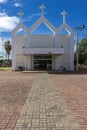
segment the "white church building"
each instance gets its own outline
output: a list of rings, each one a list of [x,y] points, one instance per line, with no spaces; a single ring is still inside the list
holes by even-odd
[[[20,23],[13,29],[12,34],[12,70],[18,70],[21,68],[23,68],[25,70],[57,70],[61,71],[61,69],[63,69],[73,71],[74,69],[74,33],[72,29],[66,22],[66,17],[67,13],[68,12],[64,11],[60,14],[63,15],[63,23],[57,28],[50,23],[44,15],[44,10],[45,6],[41,5],[40,10],[41,8],[42,13],[39,19],[29,28],[28,28],[23,24],[22,19],[23,13],[21,12],[19,13],[20,17]],[[32,32],[42,24],[43,23],[54,33],[52,34],[32,34]],[[17,33],[20,29],[24,30],[25,34],[17,34]],[[67,34],[63,34],[59,33],[63,30],[67,30]]]

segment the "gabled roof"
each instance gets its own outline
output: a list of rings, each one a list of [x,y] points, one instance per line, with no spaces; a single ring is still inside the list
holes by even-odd
[[[29,33],[31,33],[42,23],[44,23],[55,35],[56,31],[56,28],[43,16],[41,16],[36,22],[34,25],[29,28]]]
[[[26,27],[26,26],[23,25],[23,23],[20,23],[13,29],[12,34],[15,34],[18,30],[22,28],[27,34],[28,30]]]
[[[71,27],[65,22],[66,23],[64,23],[58,27],[56,33],[58,33],[64,29],[70,34],[68,35],[74,34],[74,33]]]

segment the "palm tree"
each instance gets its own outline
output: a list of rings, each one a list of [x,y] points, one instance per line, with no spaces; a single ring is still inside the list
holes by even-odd
[[[8,40],[4,42],[5,49],[8,56],[8,60],[9,62],[9,58],[11,49],[11,45],[10,40]]]

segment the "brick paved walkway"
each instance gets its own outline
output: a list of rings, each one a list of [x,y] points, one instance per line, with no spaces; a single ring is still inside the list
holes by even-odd
[[[25,75],[20,72],[10,72],[8,71],[4,72],[6,71],[1,72],[0,70],[0,130],[13,130],[13,128],[14,128],[18,118],[27,98],[28,94],[30,92],[34,79],[35,81],[36,76],[32,74],[27,74]]]
[[[64,75],[66,74],[58,75],[53,75],[55,74],[51,75],[50,76],[52,80],[55,84],[57,88],[57,89],[64,99],[72,112],[72,114],[76,117],[77,121],[79,124],[82,130],[87,130],[87,74],[73,74],[75,75],[70,74]]]
[[[36,77],[38,78],[35,80],[31,90],[28,96],[24,106],[21,112],[20,116],[17,121],[17,123],[14,129],[15,130],[81,130],[76,120],[71,113],[71,111],[70,111],[62,97],[57,90],[57,89],[51,81],[48,74],[40,74]]]

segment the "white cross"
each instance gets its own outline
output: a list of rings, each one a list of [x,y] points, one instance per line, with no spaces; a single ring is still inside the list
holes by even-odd
[[[18,14],[20,18],[20,22],[22,22],[22,17],[24,14],[21,10]]]
[[[65,10],[60,14],[63,15],[63,23],[65,23],[66,19],[66,15],[68,14]]]
[[[39,7],[42,11],[42,17],[44,14],[44,9],[47,8],[43,5],[42,5]]]

